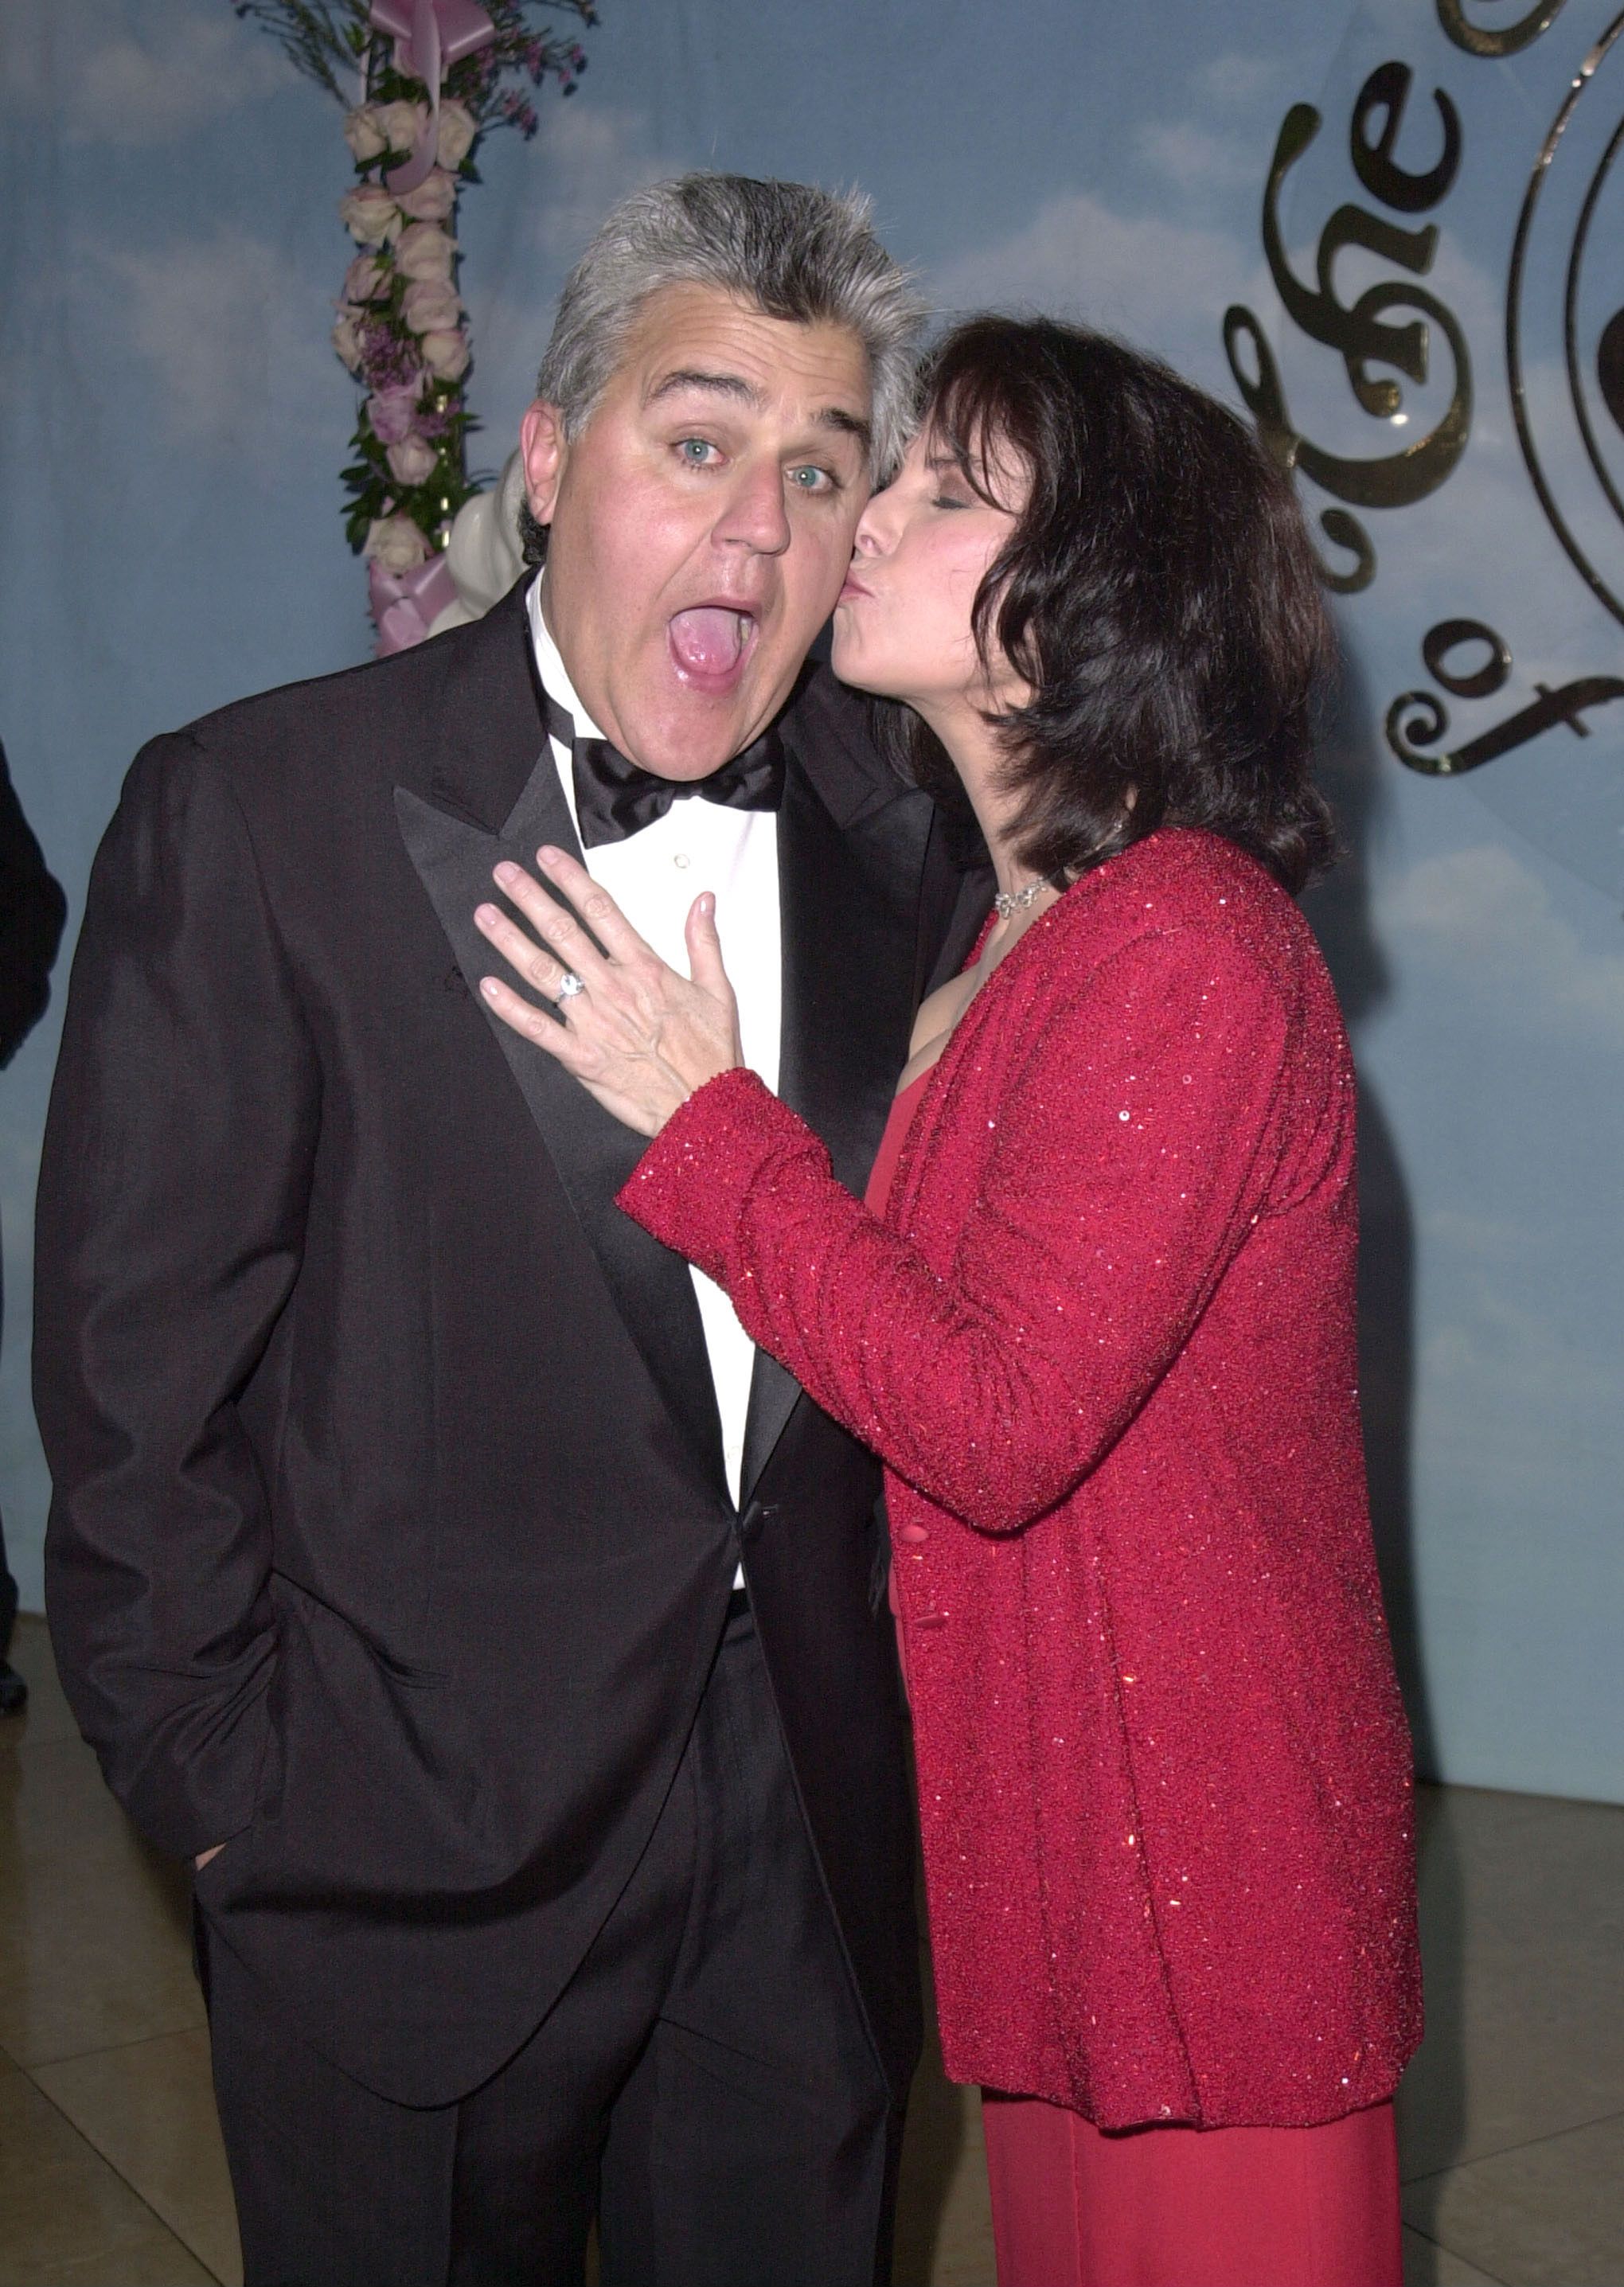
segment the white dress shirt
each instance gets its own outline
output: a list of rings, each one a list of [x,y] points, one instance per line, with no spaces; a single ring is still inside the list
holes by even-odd
[[[696,796],[676,800],[663,816],[624,840],[586,849],[583,860],[593,880],[606,890],[651,948],[673,969],[689,973],[684,926],[693,899],[707,889],[717,895],[716,924],[738,1003],[744,1061],[772,1088],[777,1088],[781,1025],[781,953],[775,812],[731,809]],[[697,1268],[692,1270],[719,1414],[728,1486],[737,1508],[741,1502],[743,1443],[755,1350],[725,1293]],[[527,597],[529,622],[540,677],[550,697],[574,719],[578,737],[602,738],[576,695],[541,610],[543,579],[537,578]],[[573,822],[576,818],[571,752],[555,739],[550,742]]]

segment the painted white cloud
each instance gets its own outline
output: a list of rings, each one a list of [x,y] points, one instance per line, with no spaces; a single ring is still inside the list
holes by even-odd
[[[616,200],[670,171],[654,148],[647,116],[642,111],[576,99],[552,106],[528,154],[536,176],[535,193],[527,198],[535,248],[547,258],[572,263]]]
[[[1216,133],[1192,120],[1148,123],[1137,138],[1139,153],[1155,172],[1183,190],[1197,192],[1216,188],[1258,188],[1264,169],[1255,138]]]
[[[1487,1593],[1474,1568],[1485,1563],[1501,1584],[1490,1598],[1535,1592],[1517,1551],[1530,1532],[1549,1533],[1536,1580],[1548,1587],[1547,1564],[1577,1573],[1615,1543],[1620,1322],[1596,1280],[1595,1248],[1615,1228],[1620,1200],[1616,1152],[1572,1123],[1604,1114],[1624,1048],[1624,957],[1566,915],[1535,864],[1508,845],[1484,843],[1449,851],[1372,882],[1372,927],[1403,982],[1406,1002],[1428,1010],[1424,1031],[1373,1051],[1365,1076],[1399,1121],[1417,1227],[1414,1458],[1422,1596],[1444,1611],[1463,1570]],[[1429,1049],[1442,1050],[1452,1034],[1446,1096],[1427,1111]],[[1481,1151],[1465,1144],[1473,1120],[1488,1124]],[[1562,1123],[1548,1167],[1540,1153],[1551,1123]]]
[[[1555,1498],[1563,1503],[1565,1521],[1559,1545],[1569,1558],[1596,1539],[1588,1520],[1606,1516],[1616,1501],[1618,1358],[1610,1350],[1596,1355],[1553,1318],[1519,1307],[1487,1274],[1440,1300],[1448,1314],[1424,1339],[1417,1357],[1416,1405],[1417,1458],[1422,1498],[1432,1515],[1471,1503],[1472,1531],[1504,1547],[1504,1536],[1539,1528]],[[1460,1564],[1460,1542],[1452,1535],[1446,1543],[1445,1573]],[[1562,1454],[1559,1491],[1554,1490],[1552,1452]]]
[[[243,105],[274,94],[292,82],[292,68],[261,28],[237,20],[221,0],[144,0],[140,9],[114,10],[106,0],[56,0],[51,10],[0,10],[0,79],[8,108],[27,110],[51,104],[56,130],[73,139],[139,147],[162,143]],[[70,51],[75,59],[72,70],[63,70],[60,58]]]
[[[1559,910],[1540,875],[1504,844],[1485,843],[1427,859],[1405,873],[1373,884],[1373,919],[1378,937],[1470,990],[1475,1004],[1493,1006],[1497,1031],[1548,1040],[1564,1035],[1607,1052],[1624,1053],[1624,954],[1593,950]]]
[[[109,315],[131,351],[153,368],[170,431],[196,446],[246,443],[272,431],[280,439],[316,427],[347,384],[327,343],[332,311],[320,282],[296,267],[282,250],[238,228],[220,226],[209,236],[154,249],[90,249],[87,273],[107,296]]]
[[[939,268],[931,281],[938,301],[950,310],[990,305],[1003,308],[1033,307],[1127,334],[1208,379],[1223,362],[1219,330],[1222,312],[1231,301],[1247,299],[1258,285],[1258,265],[1251,249],[1234,234],[1152,214],[1123,215],[1089,193],[1071,193],[1048,200],[1028,224],[1001,241],[974,249]]]
[[[1526,1260],[1535,1248],[1535,1237],[1528,1229],[1502,1219],[1455,1207],[1441,1207],[1426,1212],[1420,1219],[1421,1234],[1429,1246],[1482,1264],[1509,1264]]]
[[[1197,96],[1255,115],[1259,109],[1267,110],[1271,99],[1284,96],[1291,86],[1288,67],[1280,59],[1233,51],[1212,59],[1200,71],[1195,83]]]
[[[533,392],[535,376],[565,275],[611,207],[627,193],[672,171],[654,145],[645,113],[578,99],[549,107],[540,132],[526,154],[526,186],[522,202],[514,204],[507,244],[478,264],[464,265],[462,284],[469,304],[476,357],[475,397],[487,429],[477,448],[499,466],[510,447],[519,415]]]

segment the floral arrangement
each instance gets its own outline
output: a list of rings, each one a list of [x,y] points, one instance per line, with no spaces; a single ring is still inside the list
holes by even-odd
[[[347,270],[332,340],[337,353],[365,391],[345,471],[347,539],[372,566],[371,592],[384,650],[421,639],[440,602],[451,600],[443,554],[455,513],[479,488],[469,480],[465,441],[475,424],[464,392],[471,356],[464,308],[457,290],[455,216],[460,189],[479,180],[474,156],[487,130],[511,125],[529,140],[541,124],[532,94],[550,80],[571,95],[588,60],[577,41],[535,25],[538,12],[596,22],[595,0],[232,0],[235,13],[268,29],[297,68],[346,106],[344,131],[359,178],[340,202],[340,214],[359,249]]]

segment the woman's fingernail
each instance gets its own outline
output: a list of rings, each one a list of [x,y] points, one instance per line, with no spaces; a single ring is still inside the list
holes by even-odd
[[[494,868],[494,878],[506,888],[521,878],[519,867],[510,861],[503,861]]]
[[[477,908],[474,917],[477,924],[482,927],[494,924],[498,918],[496,909],[488,904],[483,904]]]
[[[495,1001],[497,995],[497,980],[490,977],[486,977],[479,980],[479,989],[487,999]]]
[[[564,853],[555,846],[544,845],[538,850],[537,855],[539,863],[551,870],[555,867],[561,859]]]

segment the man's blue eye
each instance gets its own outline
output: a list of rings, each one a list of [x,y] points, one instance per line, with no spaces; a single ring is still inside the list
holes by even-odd
[[[832,488],[834,480],[829,472],[815,466],[803,466],[791,471],[792,480],[799,488],[812,492]]]
[[[681,441],[679,451],[695,465],[702,465],[712,448],[707,440],[696,439],[688,439]]]

